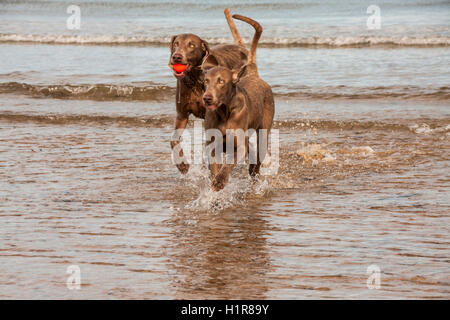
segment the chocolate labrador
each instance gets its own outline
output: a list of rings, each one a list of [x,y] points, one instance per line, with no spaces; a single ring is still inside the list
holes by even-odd
[[[237,135],[229,135],[238,130],[245,133],[249,129],[256,129],[258,148],[262,147],[261,139],[266,139],[261,135],[269,132],[272,125],[275,110],[273,94],[270,86],[259,77],[256,62],[256,48],[263,29],[259,23],[247,17],[233,14],[233,18],[247,22],[254,27],[255,31],[248,57],[248,62],[243,67],[234,69],[218,65],[214,57],[206,58],[202,67],[205,72],[205,92],[203,96],[204,103],[207,108],[205,119],[205,128],[208,137],[208,129],[216,129],[220,130],[221,137],[208,140],[207,144],[226,145],[231,143],[234,147],[234,162],[227,162],[222,165],[218,163],[214,150],[211,154],[216,159],[209,164],[213,179],[212,188],[217,191],[223,188],[228,180],[229,175],[234,165],[245,157],[248,152],[248,135],[239,143]],[[249,174],[253,177],[259,174],[261,163],[265,157],[267,150],[258,150],[257,161],[249,166]]]
[[[180,137],[187,124],[190,113],[199,118],[205,119],[205,109],[202,98],[204,91],[202,63],[210,56],[212,63],[232,69],[240,67],[246,63],[248,53],[231,16],[230,10],[225,9],[225,15],[236,45],[217,45],[211,49],[206,41],[195,35],[190,33],[171,36],[170,47],[171,54],[169,62],[169,67],[173,69],[174,64],[181,64],[185,70],[181,71],[174,70],[174,75],[177,79],[175,133],[172,138],[171,143],[172,152],[178,152],[181,161],[177,166],[181,173],[186,174],[189,169],[189,165],[185,159],[183,153],[180,143]]]

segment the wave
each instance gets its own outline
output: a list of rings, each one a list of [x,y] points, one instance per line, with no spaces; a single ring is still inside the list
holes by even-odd
[[[428,87],[406,86],[386,86],[364,87],[351,87],[342,85],[340,86],[326,86],[318,88],[309,87],[305,86],[297,88],[280,88],[280,92],[277,93],[278,89],[277,86],[272,86],[275,96],[286,98],[294,98],[308,100],[324,100],[345,99],[354,100],[358,99],[362,100],[383,99],[397,99],[437,101],[450,100],[450,87]]]
[[[116,100],[133,101],[164,101],[173,100],[176,91],[175,87],[171,87],[166,85],[150,83],[142,86],[109,84],[90,84],[72,85],[68,84],[44,85],[37,85],[15,82],[8,82],[4,83],[0,83],[0,93],[5,93],[27,95],[38,98],[76,99],[83,100],[110,101]],[[339,86],[315,87],[304,86],[296,88],[286,88],[282,86],[272,86],[275,98],[309,100],[322,100],[345,99],[349,100],[362,99],[411,99],[433,101],[442,101],[450,99],[450,87],[430,87],[400,86],[357,87]]]
[[[8,93],[30,95],[34,97],[68,99],[81,99],[102,101],[115,100],[150,101],[166,100],[170,97],[174,96],[175,92],[175,88],[163,85],[151,84],[144,86],[123,85],[101,84],[69,85],[34,85],[25,83],[11,82],[6,83],[0,83],[0,93]]]
[[[328,47],[332,48],[347,47],[381,47],[385,46],[394,47],[445,47],[450,46],[450,37],[440,37],[436,36],[424,37],[403,37],[363,36],[343,37],[311,37],[289,38],[269,38],[261,39],[259,43],[261,47]],[[43,44],[60,45],[64,44],[73,45],[99,45],[114,46],[118,45],[127,46],[166,46],[170,40],[170,36],[164,37],[133,36],[123,35],[112,36],[102,35],[47,35],[25,34],[6,34],[0,34],[0,43],[22,43]],[[211,44],[217,44],[232,43],[232,38],[205,38]],[[251,40],[247,38],[245,40],[248,44]]]
[[[273,129],[306,130],[323,130],[327,131],[356,130],[381,131],[406,131],[418,134],[431,133],[445,133],[450,132],[449,118],[439,119],[395,119],[371,121],[353,120],[302,119],[273,120]],[[30,122],[52,125],[113,125],[125,127],[139,127],[173,129],[173,115],[135,116],[107,115],[83,114],[28,114],[5,111],[0,113],[0,121],[17,123]],[[193,119],[189,120],[188,128],[193,128]],[[427,128],[426,132],[420,129],[423,128]],[[417,123],[421,123],[420,127]]]
[[[397,119],[369,121],[357,120],[338,120],[316,119],[304,119],[282,120],[274,120],[273,127],[279,129],[310,130],[339,130],[354,130],[377,131],[405,131],[417,133],[424,133],[416,129],[425,127],[431,130],[426,133],[435,132],[446,132],[450,131],[449,119],[421,119]],[[416,123],[422,123],[427,122],[421,126]]]
[[[15,123],[30,122],[47,124],[52,125],[65,125],[69,124],[86,125],[115,125],[127,127],[142,127],[165,128],[169,128],[173,122],[173,117],[169,116],[139,117],[114,116],[102,115],[68,114],[25,114],[5,112],[0,114],[0,121],[15,122]]]
[[[239,8],[246,8],[261,7],[266,10],[269,7],[279,7],[283,9],[290,9],[311,6],[322,6],[320,2],[312,0],[308,1],[304,0],[300,2],[295,0],[278,0],[273,2],[269,1],[237,1],[233,0],[219,1],[205,1],[203,4],[193,0],[171,0],[167,1],[145,0],[94,0],[81,0],[80,3],[87,7],[120,7],[133,7],[140,8],[147,7],[151,8],[160,7],[164,9],[168,7],[174,7],[191,8],[194,6],[207,9],[214,8],[222,9],[226,7]],[[46,5],[65,6],[66,3],[72,3],[72,0],[2,0],[3,3],[16,4],[26,4],[33,5],[37,4],[40,6]],[[402,7],[409,6],[417,7],[428,6],[444,5],[448,4],[448,0],[436,0],[422,1],[411,1],[411,3],[401,3],[398,5]],[[339,4],[339,1],[335,1]],[[331,5],[327,3],[325,5]]]

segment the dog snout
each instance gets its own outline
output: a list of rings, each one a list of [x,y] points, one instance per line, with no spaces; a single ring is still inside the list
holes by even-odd
[[[207,93],[205,93],[203,97],[203,102],[204,100],[205,105],[211,105],[213,102],[213,96],[211,94]]]
[[[173,63],[182,63],[183,59],[183,56],[182,55],[178,53],[174,53],[172,56],[172,59]]]

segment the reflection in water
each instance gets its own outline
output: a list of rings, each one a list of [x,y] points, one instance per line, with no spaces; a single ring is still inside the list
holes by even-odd
[[[267,290],[266,274],[271,268],[266,244],[267,230],[267,220],[255,211],[245,210],[227,210],[221,214],[201,213],[196,213],[188,211],[180,211],[175,213],[170,223],[172,227],[172,237],[174,248],[169,268],[173,269],[176,274],[173,285],[176,290],[176,299],[196,299],[200,298],[217,299],[265,299]]]

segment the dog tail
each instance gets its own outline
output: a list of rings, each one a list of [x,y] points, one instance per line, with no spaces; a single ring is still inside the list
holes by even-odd
[[[245,44],[242,39],[238,30],[235,24],[230,11],[227,7],[224,11],[225,16],[231,32],[232,34],[236,45],[241,46],[239,47],[245,48]]]
[[[254,27],[255,31],[255,32],[251,45],[250,51],[248,57],[248,64],[252,64],[256,65],[256,51],[257,45],[262,33],[263,29],[259,23],[252,19],[238,14],[234,14],[232,17],[239,20],[243,21],[249,24]]]

